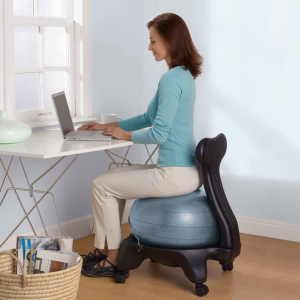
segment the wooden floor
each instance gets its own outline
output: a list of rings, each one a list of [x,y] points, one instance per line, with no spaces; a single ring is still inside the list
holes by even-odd
[[[241,233],[242,253],[234,262],[234,270],[224,272],[218,262],[208,260],[208,278],[206,284],[210,291],[203,299],[234,300],[300,300],[300,243],[249,235]],[[107,300],[114,299],[121,300],[146,299],[165,300],[177,300],[200,299],[195,293],[195,285],[186,278],[181,268],[171,268],[151,261],[148,259],[143,262],[139,268],[130,271],[130,276],[123,285],[115,283],[114,278],[92,278],[81,276],[77,300],[84,300],[102,299]],[[74,241],[74,251],[83,254],[94,249],[93,243],[94,235]],[[126,238],[130,233],[129,225],[125,222],[122,226],[122,239]]]

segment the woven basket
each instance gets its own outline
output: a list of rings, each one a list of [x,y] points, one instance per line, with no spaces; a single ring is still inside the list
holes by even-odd
[[[67,300],[75,299],[78,291],[81,269],[83,260],[81,258],[79,263],[75,266],[65,270],[55,272],[40,274],[25,274],[22,266],[19,260],[15,255],[15,250],[10,250],[8,251],[0,252],[0,300],[17,299],[36,299],[43,300],[41,299],[54,300],[58,299],[61,300]],[[22,269],[23,275],[19,275],[15,274],[15,260],[18,262]]]

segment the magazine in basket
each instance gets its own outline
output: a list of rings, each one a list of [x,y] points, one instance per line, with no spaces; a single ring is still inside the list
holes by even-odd
[[[79,260],[78,253],[74,253],[72,250],[73,246],[73,238],[69,237],[45,236],[17,236],[17,255],[23,266],[26,274],[47,273],[66,269],[76,265]],[[20,266],[16,264],[16,274],[22,274]]]

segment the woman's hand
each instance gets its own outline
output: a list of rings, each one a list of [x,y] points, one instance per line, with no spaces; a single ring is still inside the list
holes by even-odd
[[[109,135],[121,140],[132,140],[131,137],[131,132],[126,131],[118,127],[109,127],[105,129],[106,130],[101,133],[104,135]]]
[[[94,122],[90,122],[85,124],[84,124],[77,129],[80,130],[104,130],[105,128],[105,124],[102,124]]]

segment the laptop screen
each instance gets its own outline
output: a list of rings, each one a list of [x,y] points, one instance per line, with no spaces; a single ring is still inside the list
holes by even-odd
[[[68,133],[75,129],[72,121],[71,116],[66,98],[65,93],[66,92],[60,92],[55,94],[51,95],[52,97],[57,116],[59,121],[62,132],[64,136]]]

